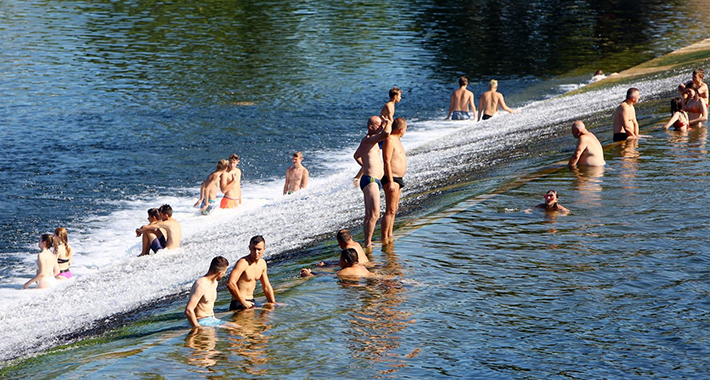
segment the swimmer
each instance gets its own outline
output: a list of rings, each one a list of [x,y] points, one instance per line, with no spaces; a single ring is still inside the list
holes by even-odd
[[[667,129],[673,126],[675,130],[684,131],[688,129],[689,123],[689,118],[687,112],[683,110],[683,100],[679,97],[675,97],[677,98],[671,99],[670,105],[672,117],[670,119],[663,127],[663,129]]]
[[[553,190],[549,190],[544,196],[545,202],[537,205],[535,207],[546,212],[559,212],[563,214],[568,214],[569,210],[562,206],[558,202],[559,200],[557,191]]]
[[[276,303],[273,289],[268,278],[266,261],[261,257],[265,249],[265,242],[262,236],[258,235],[251,238],[249,245],[250,254],[239,259],[236,264],[229,277],[228,284],[228,288],[232,297],[229,310],[240,310],[254,308],[255,306],[253,293],[255,288],[257,279],[260,280],[264,294],[268,302]]]
[[[367,123],[368,133],[362,140],[354,155],[354,159],[362,167],[360,181],[360,187],[364,195],[365,210],[364,227],[365,247],[369,249],[372,245],[372,237],[376,225],[380,215],[380,195],[379,191],[382,187],[380,179],[384,174],[384,168],[378,143],[388,137],[391,132],[391,121],[377,116],[372,116]]]
[[[36,282],[38,290],[51,287],[57,284],[56,276],[60,273],[56,254],[55,254],[49,250],[53,247],[53,234],[42,234],[37,246],[42,250],[38,255],[37,264],[38,268],[35,276],[23,285],[23,289],[27,289],[32,284]]]
[[[571,132],[574,137],[578,139],[576,148],[574,154],[569,158],[568,166],[572,167],[577,165],[594,166],[604,166],[605,164],[603,150],[602,146],[594,134],[588,131],[582,121],[578,120],[573,123]]]
[[[161,220],[155,223],[144,226],[136,230],[137,237],[143,235],[144,251],[138,256],[144,256],[150,251],[146,249],[146,242],[149,242],[149,248],[156,252],[161,249],[175,249],[179,247],[181,241],[182,235],[181,227],[178,221],[172,218],[172,209],[170,205],[165,204],[158,209]]]
[[[68,234],[66,229],[62,227],[59,227],[55,229],[53,238],[54,250],[55,255],[57,255],[57,261],[60,274],[56,275],[56,279],[63,280],[71,278],[72,274],[69,268],[72,263],[73,257],[73,251],[71,247],[68,243]]]
[[[227,259],[221,256],[217,256],[212,260],[208,271],[205,275],[194,282],[190,291],[190,296],[184,312],[191,327],[212,327],[221,326],[227,323],[217,319],[214,315],[214,304],[217,298],[217,290],[218,284],[225,274],[228,268],[229,264]]]
[[[685,111],[688,113],[689,123],[690,128],[701,127],[703,122],[707,121],[708,117],[708,107],[699,96],[697,91],[692,87],[687,87],[686,90],[688,97],[683,109]]]
[[[401,191],[405,184],[402,177],[406,174],[407,166],[407,158],[401,140],[405,133],[407,128],[407,122],[402,118],[398,118],[394,120],[391,134],[384,141],[382,153],[384,165],[384,175],[381,181],[385,194],[386,210],[381,222],[381,236],[383,243],[392,239],[394,222],[400,199]]]
[[[236,154],[232,154],[229,158],[228,170],[220,176],[220,188],[224,195],[220,205],[221,208],[234,208],[242,203],[241,194],[241,170],[236,167],[239,162],[239,156]]]
[[[623,141],[629,139],[634,139],[639,137],[639,127],[635,111],[634,105],[638,103],[641,94],[637,88],[630,88],[627,91],[625,100],[618,106],[613,115],[613,141]]]
[[[476,109],[474,103],[474,94],[467,89],[468,79],[466,76],[461,76],[458,81],[460,87],[452,93],[450,100],[450,105],[447,117],[447,119],[456,120],[469,120],[471,117],[476,115]],[[471,113],[468,112],[470,108]]]
[[[393,120],[395,111],[395,104],[400,102],[402,97],[402,91],[397,87],[392,87],[389,92],[389,96],[390,100],[384,105],[380,113],[381,117],[385,118],[389,120]]]
[[[227,170],[228,164],[228,160],[222,159],[217,163],[215,171],[211,173],[201,185],[200,199],[195,203],[194,207],[200,207],[200,212],[205,215],[206,215],[215,208],[219,182],[221,175]]]
[[[356,250],[352,248],[348,248],[341,251],[340,261],[340,265],[342,269],[336,273],[339,277],[350,278],[357,278],[364,277],[372,275],[363,265],[358,262],[358,254]]]
[[[351,234],[348,229],[342,229],[337,232],[336,237],[339,246],[341,250],[349,248],[355,249],[358,255],[358,262],[362,264],[368,263],[370,261],[366,255],[360,244],[353,239]]]
[[[708,106],[708,85],[703,82],[704,76],[704,71],[701,67],[693,71],[692,76],[692,85],[697,93],[699,98],[702,100],[706,107]]]
[[[298,151],[293,154],[292,158],[293,166],[289,167],[286,172],[286,178],[283,190],[283,195],[291,194],[301,189],[305,189],[307,186],[309,178],[309,172],[302,164],[303,156],[302,152]]]
[[[479,103],[479,109],[477,119],[480,120],[486,120],[494,116],[500,108],[510,113],[518,113],[519,111],[508,107],[505,102],[503,95],[497,91],[498,83],[495,79],[492,79],[489,84],[489,91],[485,92],[480,98]]]
[[[595,83],[602,80],[607,78],[607,77],[602,70],[597,70],[594,74],[592,78],[590,79],[590,83]]]

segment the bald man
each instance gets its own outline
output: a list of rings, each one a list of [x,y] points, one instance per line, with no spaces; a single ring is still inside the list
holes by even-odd
[[[629,139],[634,139],[639,137],[639,125],[636,116],[634,105],[638,103],[641,94],[637,88],[631,88],[627,90],[626,98],[615,111],[613,117],[613,141],[623,141]]]
[[[571,132],[574,137],[578,139],[576,149],[574,153],[570,158],[568,164],[571,167],[578,165],[595,166],[605,166],[605,161],[603,155],[603,148],[599,141],[594,134],[588,131],[582,121],[578,120],[573,123]]]

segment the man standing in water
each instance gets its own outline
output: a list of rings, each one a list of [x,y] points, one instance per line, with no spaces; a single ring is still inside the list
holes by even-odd
[[[234,208],[242,203],[241,196],[241,187],[240,183],[241,179],[241,171],[236,167],[239,162],[239,156],[236,154],[232,154],[229,158],[229,165],[227,171],[220,176],[220,188],[224,195],[219,208]]]
[[[292,159],[293,165],[287,169],[285,182],[283,190],[283,195],[291,194],[300,189],[305,189],[307,186],[309,178],[309,172],[302,164],[303,156],[302,152],[298,151],[293,154]]]
[[[184,312],[191,327],[216,326],[224,325],[224,322],[214,317],[214,306],[217,296],[217,289],[218,283],[226,273],[229,264],[226,258],[219,256],[213,259],[206,275],[196,280],[192,286],[189,299]]]
[[[466,120],[470,119],[472,114],[475,118],[476,110],[474,103],[474,95],[471,91],[467,90],[468,80],[465,76],[461,76],[458,81],[460,88],[454,91],[451,95],[449,113],[448,111],[447,119],[456,120]],[[468,113],[470,108],[472,113]]]
[[[391,134],[384,140],[383,149],[384,173],[381,182],[385,192],[386,210],[381,223],[381,235],[383,243],[392,239],[394,222],[400,199],[401,191],[405,184],[403,180],[407,167],[407,160],[404,148],[401,142],[401,138],[405,133],[407,128],[407,124],[405,120],[400,117],[394,120]]]
[[[641,94],[637,88],[631,88],[627,90],[626,98],[615,111],[613,115],[613,141],[623,141],[629,139],[635,139],[639,137],[639,127],[635,111],[634,105],[638,103]]]
[[[394,118],[395,108],[395,104],[401,102],[401,97],[402,91],[397,87],[393,87],[389,92],[390,100],[383,107],[381,111],[381,116],[387,119],[391,120]]]
[[[503,95],[497,91],[498,83],[495,79],[492,79],[489,84],[489,91],[485,92],[480,98],[479,103],[479,109],[477,119],[480,120],[482,115],[482,120],[486,120],[492,117],[498,111],[499,107],[510,113],[516,113],[519,111],[509,108],[506,104]]]
[[[367,121],[368,133],[362,140],[354,155],[354,159],[362,166],[362,174],[359,185],[364,194],[365,210],[364,226],[365,248],[372,248],[372,237],[375,227],[380,216],[380,195],[379,191],[382,187],[380,179],[384,174],[384,169],[378,145],[378,143],[388,137],[391,132],[391,121],[377,116],[373,116]]]
[[[228,161],[223,159],[217,163],[216,170],[208,176],[206,180],[202,183],[201,188],[200,198],[194,207],[200,207],[200,212],[206,215],[215,207],[218,188],[221,175],[225,172],[228,166]]]
[[[571,132],[574,137],[578,139],[576,149],[574,153],[570,158],[568,164],[571,167],[578,165],[595,166],[605,166],[605,161],[603,155],[603,150],[602,146],[594,134],[588,131],[581,120],[578,120],[573,123]]]
[[[229,277],[228,284],[228,288],[232,296],[229,310],[238,310],[249,309],[255,307],[254,300],[254,291],[257,279],[261,282],[264,294],[268,302],[276,303],[273,289],[269,281],[267,273],[267,263],[261,257],[265,249],[265,241],[262,236],[258,235],[251,238],[249,246],[250,254],[239,259]]]
[[[172,250],[178,248],[180,244],[182,235],[181,227],[178,221],[172,218],[172,209],[170,205],[165,204],[158,209],[161,218],[160,222],[144,226],[136,230],[138,236],[147,234],[144,238],[144,243],[146,240],[151,242],[151,249],[155,252],[161,249],[167,248]],[[140,256],[147,254],[142,252]]]

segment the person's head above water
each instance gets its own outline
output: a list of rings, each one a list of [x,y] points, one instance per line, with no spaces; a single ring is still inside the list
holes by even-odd
[[[572,135],[576,138],[577,138],[582,134],[586,132],[586,127],[582,121],[580,120],[576,120],[578,121],[573,122],[571,130],[572,130]]]
[[[54,239],[52,234],[44,234],[40,236],[39,247],[42,249],[51,249],[53,246]]]
[[[671,114],[681,111],[683,107],[683,103],[681,98],[680,97],[677,97],[672,99],[671,100],[670,102]]]
[[[494,79],[492,79],[489,83],[489,88],[492,90],[496,89],[498,86],[498,81]]]
[[[463,87],[467,86],[469,82],[467,77],[465,76],[461,76],[458,80],[459,85],[462,87]]]
[[[167,204],[164,204],[158,209],[160,213],[161,214],[168,217],[172,217],[173,211],[171,206]]]
[[[597,70],[594,74],[594,76],[597,76],[604,75],[603,71],[601,70]]]
[[[548,205],[552,205],[556,204],[559,200],[558,194],[557,191],[553,190],[548,190],[544,195],[544,199],[546,204]]]
[[[379,117],[381,116],[373,116],[368,119],[367,123],[368,131],[370,132],[374,132],[378,130],[381,127],[382,123],[382,118]]]
[[[228,260],[222,256],[216,256],[211,262],[207,275],[219,274],[217,280],[220,280],[226,273],[227,267],[228,269],[229,264]]]
[[[399,94],[400,100],[401,98],[402,90],[395,86],[389,90],[389,96],[390,100],[397,100],[395,99]]]
[[[638,89],[632,87],[627,90],[626,96],[626,100],[633,100],[635,104],[637,102],[640,96],[640,93]]]
[[[337,240],[339,244],[346,244],[351,241],[353,240],[352,236],[349,230],[347,229],[342,229],[337,232],[336,237]]]
[[[262,255],[265,249],[265,239],[260,235],[256,235],[251,238],[249,244],[250,254],[254,260],[258,260]]]
[[[223,171],[227,169],[229,163],[228,160],[222,159],[217,163],[216,167],[216,171]]]
[[[347,268],[359,263],[358,255],[357,251],[353,248],[348,248],[341,251],[340,259],[338,264],[343,268]]]

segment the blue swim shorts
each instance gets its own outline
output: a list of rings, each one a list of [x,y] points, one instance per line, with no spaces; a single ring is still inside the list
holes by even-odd
[[[380,180],[380,179],[366,175],[362,175],[361,179],[360,180],[360,186],[361,190],[365,190],[364,189],[368,184],[373,183],[377,183],[380,190],[382,190],[382,184]]]
[[[220,320],[213,316],[209,316],[211,317],[207,317],[199,319],[197,321],[201,326],[208,327],[213,327],[220,326],[224,324],[224,321]]]
[[[460,111],[453,111],[451,116],[451,120],[469,120],[471,117],[469,113],[468,112]]]

